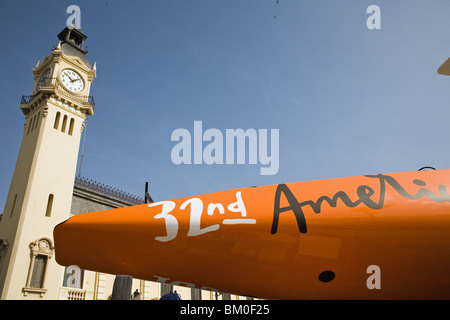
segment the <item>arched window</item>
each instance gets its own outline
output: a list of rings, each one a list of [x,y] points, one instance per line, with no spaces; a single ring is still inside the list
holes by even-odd
[[[30,118],[30,122],[28,127],[27,136],[30,132],[30,130],[33,124],[33,120],[34,119]]]
[[[37,121],[35,121],[35,129],[37,129],[39,121],[40,116],[40,112],[38,112],[37,117]]]
[[[46,215],[46,217],[50,217],[51,215],[52,208],[53,204],[54,195],[52,194],[50,194],[48,198],[47,206],[46,211],[45,217]]]
[[[57,112],[55,119],[54,125],[54,129],[58,129],[59,128],[59,124],[61,113],[59,112]]]
[[[64,132],[65,132],[67,123],[67,117],[68,119],[67,115],[64,115],[63,120],[61,131]]]
[[[41,288],[43,287],[43,283],[46,266],[47,261],[47,257],[44,255],[37,254],[34,258],[33,271],[31,277],[30,287],[35,288]]]
[[[34,130],[33,125],[35,128],[35,124],[37,124],[37,120],[36,122],[37,118],[37,114],[35,114],[35,117],[34,115],[33,120],[31,124],[31,132],[33,132],[33,128]]]
[[[54,247],[52,241],[47,238],[40,238],[34,242],[30,243],[31,256],[29,270],[26,285],[23,289],[24,295],[27,295],[29,292],[40,293],[41,297],[48,291],[45,288],[45,284],[48,262],[52,256],[54,251]]]
[[[32,119],[31,117],[30,125],[28,134],[29,132],[30,134],[33,130],[33,127],[35,119],[35,115]]]
[[[69,127],[69,131],[68,133],[71,137],[73,133],[74,123],[75,122],[73,118],[71,118]]]
[[[12,217],[14,212],[15,207],[17,199],[17,193],[14,197],[13,203],[12,206],[10,213],[10,217]]]

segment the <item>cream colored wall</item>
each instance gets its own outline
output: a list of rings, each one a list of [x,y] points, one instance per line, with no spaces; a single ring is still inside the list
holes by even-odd
[[[67,109],[62,105],[48,101],[48,116],[42,117],[38,128],[29,133],[26,125],[23,141],[18,159],[9,198],[14,197],[15,193],[20,194],[24,193],[22,206],[19,211],[16,200],[16,209],[13,215],[13,219],[18,219],[15,224],[19,231],[15,238],[13,249],[13,257],[14,267],[9,269],[7,281],[15,285],[7,285],[2,295],[2,299],[41,299],[39,294],[29,293],[25,298],[22,289],[26,283],[30,261],[30,254],[29,243],[45,236],[53,241],[53,227],[68,218],[72,198],[73,184],[76,169],[78,150],[81,134],[81,126],[84,119]],[[64,269],[56,263],[54,257],[48,260],[47,274],[45,285],[50,290],[41,298],[46,299],[58,299],[58,292],[49,288],[58,288],[62,282]],[[49,194],[53,194],[54,198],[51,216],[46,217],[46,211]],[[15,228],[9,228],[5,232],[6,222],[5,227],[1,229],[2,238],[11,239]],[[64,115],[68,116],[66,133],[60,132]],[[54,122],[57,112],[61,113],[59,129],[54,129]],[[75,121],[72,137],[68,134],[69,124],[72,117]],[[33,112],[28,118],[34,117]],[[42,107],[39,112],[42,116]]]
[[[190,300],[191,298],[191,288],[180,286],[174,286],[173,289],[175,292],[176,290],[179,295],[180,293],[181,298],[184,300]]]
[[[28,246],[30,242],[35,241],[34,232],[30,234],[25,234],[22,230],[24,223],[31,214],[26,214],[31,210],[36,211],[37,204],[31,198],[31,205],[29,209],[31,184],[33,183],[32,174],[35,170],[36,163],[34,161],[37,157],[37,153],[39,142],[46,126],[46,118],[41,118],[38,128],[32,131],[28,129],[30,125],[31,120],[38,111],[29,116],[26,120],[22,142],[7,201],[5,208],[9,213],[11,208],[13,199],[16,194],[18,195],[14,211],[12,215],[6,216],[2,220],[0,231],[1,238],[6,238],[10,244],[10,251],[11,263],[15,267],[8,267],[6,258],[2,269],[2,273],[8,271],[5,282],[5,286],[2,293],[2,299],[19,299],[23,297],[21,290],[26,283],[26,279],[22,279],[27,276],[30,258],[30,250]]]
[[[146,281],[146,285],[147,284],[149,288],[149,292],[148,296],[144,296],[145,299],[153,300],[157,300],[160,298],[160,294],[161,286],[159,283],[155,282]]]
[[[37,133],[31,136],[24,134],[21,145],[15,170],[3,213],[2,219],[0,223],[0,236],[8,241],[9,245],[9,249],[4,257],[0,272],[0,287],[4,289],[1,293],[1,298],[6,299],[6,294],[5,290],[8,290],[11,274],[7,272],[9,270],[8,263],[10,259],[14,259],[17,254],[18,249],[15,245],[18,239],[16,241],[17,229],[20,219],[20,214],[25,195],[26,187],[28,180],[35,148],[29,147],[35,145],[37,138]],[[16,194],[17,196],[13,211],[13,204]],[[25,126],[25,130],[27,129],[27,125],[30,121],[26,121]]]

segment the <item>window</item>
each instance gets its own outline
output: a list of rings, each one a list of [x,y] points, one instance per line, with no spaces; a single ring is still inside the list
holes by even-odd
[[[50,217],[51,215],[52,208],[53,204],[54,195],[52,194],[50,194],[48,198],[47,206],[46,211],[45,217],[46,215],[46,217]]]
[[[33,127],[35,124],[36,122],[37,124],[36,119],[37,115],[36,114],[33,118],[31,124],[30,122],[31,132],[33,132]]]
[[[191,300],[201,300],[201,291],[200,289],[192,288],[191,289]]]
[[[17,197],[17,193],[14,197],[14,198],[10,214],[10,218],[11,216],[12,218],[13,214],[15,208]]]
[[[74,120],[72,117],[70,123],[69,127],[69,131],[68,133],[71,137],[73,133],[74,124]]]
[[[46,276],[48,264],[52,256],[54,251],[54,247],[52,241],[47,238],[40,238],[34,242],[30,243],[31,255],[29,271],[26,284],[24,288],[22,289],[25,296],[31,293],[39,293],[42,298],[47,291],[45,284]]]
[[[54,125],[54,129],[58,129],[59,128],[59,124],[61,113],[59,112],[57,112],[55,119]]]
[[[43,286],[43,282],[45,273],[44,273],[47,261],[47,256],[41,255],[37,255],[34,260],[34,262],[32,274],[31,278],[30,287],[35,288],[42,288]]]
[[[173,285],[162,283],[160,285],[160,295],[161,297],[168,293],[173,292]]]
[[[67,115],[64,115],[63,120],[61,131],[64,132],[65,132],[67,123],[67,117],[68,119]]]
[[[36,120],[38,121],[35,121],[35,129],[37,129],[39,121],[40,116],[40,112],[38,112],[37,119]]]
[[[30,130],[33,124],[32,119],[33,118],[30,118],[30,122],[28,127],[27,136],[30,132]]]
[[[222,293],[222,300],[231,300],[231,295],[227,293]]]

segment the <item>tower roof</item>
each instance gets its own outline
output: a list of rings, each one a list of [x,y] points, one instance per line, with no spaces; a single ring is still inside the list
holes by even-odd
[[[85,63],[87,67],[92,68],[92,66],[89,60],[86,56],[87,52],[86,48],[84,46],[84,42],[87,37],[80,29],[67,27],[58,34],[58,38],[61,42],[61,49],[64,54],[78,57]]]

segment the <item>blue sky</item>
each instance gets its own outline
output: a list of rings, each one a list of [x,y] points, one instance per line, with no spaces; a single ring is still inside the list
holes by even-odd
[[[448,146],[450,110],[450,77],[437,74],[437,69],[450,55],[450,1],[382,0],[361,1],[341,0],[205,0],[59,1],[18,1],[0,2],[1,60],[0,90],[2,98],[0,125],[0,208],[4,206],[22,137],[24,117],[19,108],[20,97],[31,93],[33,82],[32,68],[57,45],[57,35],[66,25],[68,5],[75,4],[81,8],[81,28],[87,36],[88,58],[97,64],[97,76],[90,90],[96,101],[95,115],[88,119],[82,171],[83,176],[139,196],[143,195],[145,182],[149,181],[153,200],[163,200],[225,190],[233,188],[369,174],[417,170],[422,167],[450,168],[450,150]],[[279,129],[279,172],[274,175],[260,175],[260,165],[174,165],[170,153],[176,142],[171,141],[172,132],[181,127],[192,132],[195,120],[202,121],[204,129],[215,128],[225,133],[225,129]],[[366,8],[373,3],[381,8],[381,30],[368,30]]]

